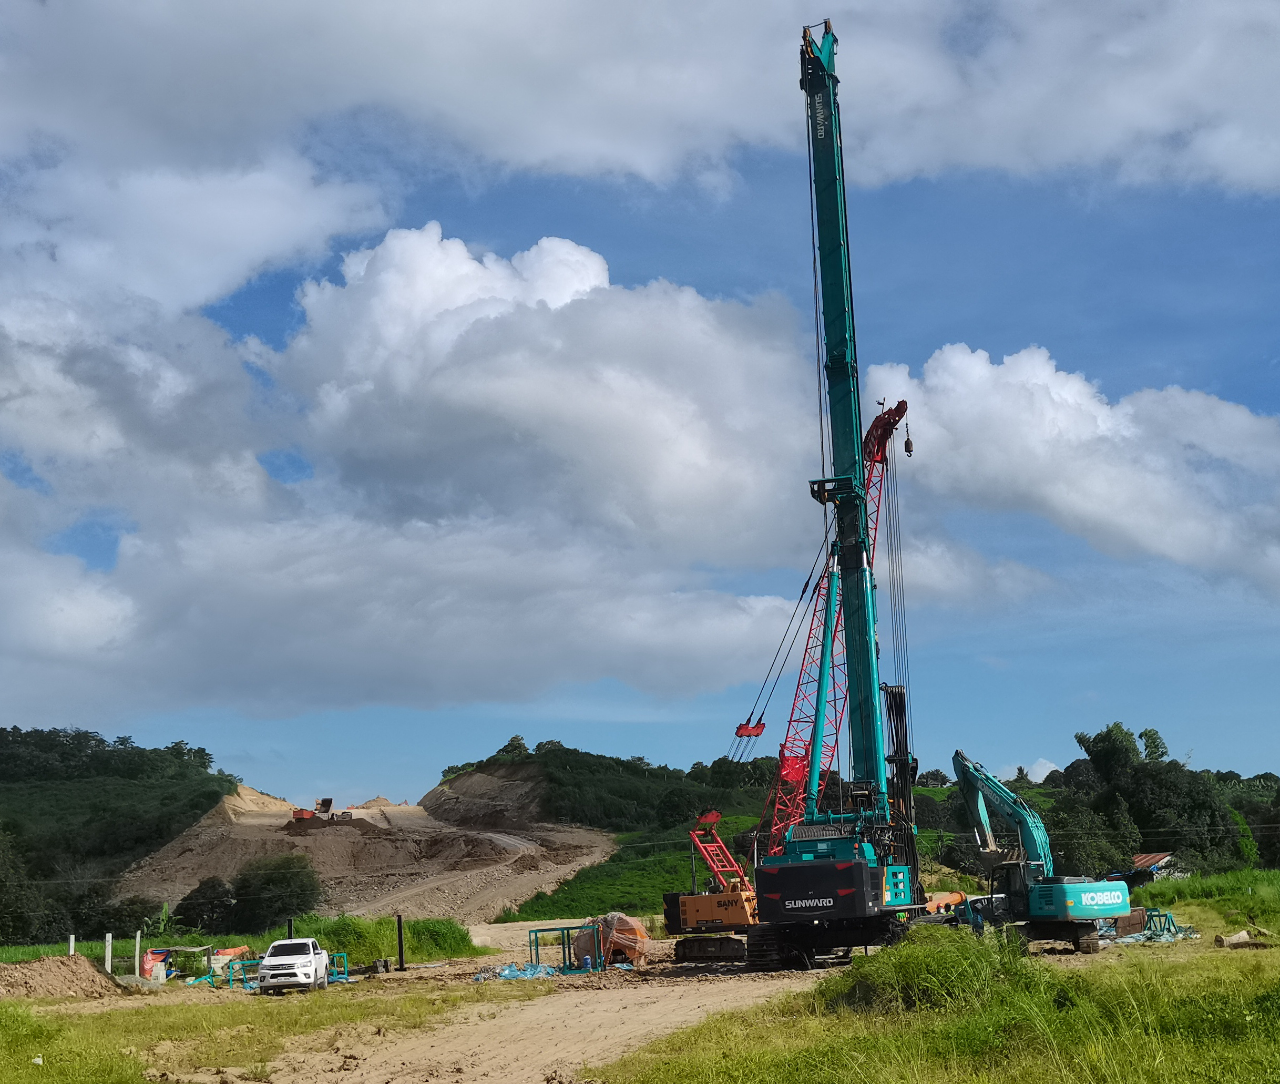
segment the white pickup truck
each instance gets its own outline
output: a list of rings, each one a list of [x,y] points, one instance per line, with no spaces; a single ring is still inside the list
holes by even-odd
[[[269,947],[258,968],[258,992],[268,994],[290,988],[325,989],[328,983],[329,956],[313,938],[296,938],[276,941]]]

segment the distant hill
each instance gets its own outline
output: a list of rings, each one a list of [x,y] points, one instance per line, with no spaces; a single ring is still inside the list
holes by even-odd
[[[420,805],[438,819],[468,827],[516,827],[536,821],[584,825],[614,832],[630,832],[687,825],[709,807],[728,815],[759,815],[778,761],[769,756],[739,765],[723,758],[710,765],[696,763],[688,770],[652,764],[642,756],[625,759],[579,751],[553,741],[540,743],[531,751],[518,736],[486,760],[448,767],[440,784],[421,799]]]
[[[26,730],[0,727],[0,943],[62,937],[68,929],[89,937],[113,921],[122,929],[133,929],[152,909],[142,901],[111,905],[112,880],[135,859],[155,851],[201,818],[239,784],[235,777],[212,770],[212,758],[206,750],[178,742],[161,749],[142,748],[126,737],[107,742],[101,735],[83,730]]]
[[[157,849],[203,816],[225,795],[235,792],[239,779],[212,769],[212,757],[206,750],[178,742],[163,748],[142,748],[125,736],[109,742],[98,734],[82,730],[25,730],[0,728],[0,827],[10,835],[31,876],[37,879],[62,878],[70,872],[88,876],[112,876],[135,859]]]
[[[616,833],[618,848],[608,860],[581,870],[550,893],[540,892],[502,915],[502,920],[587,917],[618,909],[637,915],[661,911],[663,893],[690,887],[689,830],[701,812],[714,808],[726,816],[720,827],[726,842],[756,825],[777,766],[776,758],[764,757],[740,765],[723,757],[709,765],[697,762],[688,770],[653,764],[643,757],[619,758],[570,749],[557,742],[543,742],[530,751],[517,736],[489,759],[448,767],[440,784],[421,799],[420,805],[439,820],[469,828],[520,828],[536,822],[584,825]]]

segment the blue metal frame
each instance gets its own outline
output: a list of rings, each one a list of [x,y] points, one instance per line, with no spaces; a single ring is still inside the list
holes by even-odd
[[[530,963],[536,965],[541,963],[540,954],[539,936],[545,934],[558,934],[560,938],[559,945],[563,961],[558,969],[562,974],[584,974],[596,971],[603,971],[606,965],[601,958],[602,948],[600,927],[594,923],[582,925],[532,929],[528,932],[529,954]],[[592,957],[593,965],[590,969],[573,967],[572,943],[572,935],[585,930],[592,930],[596,952]]]
[[[348,968],[348,957],[346,952],[339,952],[329,954],[329,961],[328,978],[330,982],[350,982]],[[337,961],[341,958],[341,974],[338,973]]]
[[[246,990],[256,989],[258,985],[256,979],[258,966],[262,962],[262,958],[249,960],[233,961],[228,966],[228,978],[229,988],[234,989],[236,980],[236,968],[240,969],[241,987]],[[254,968],[254,978],[250,979],[246,973],[248,967]]]

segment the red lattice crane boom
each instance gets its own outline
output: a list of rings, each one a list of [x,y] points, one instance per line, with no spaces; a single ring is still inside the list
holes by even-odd
[[[907,412],[907,402],[902,400],[881,412],[868,427],[862,442],[862,453],[867,484],[867,496],[870,564],[874,564],[888,443]],[[815,652],[820,650],[822,625],[821,611],[825,603],[824,585],[828,578],[825,570],[814,593],[814,607],[807,650],[786,739],[782,744],[779,770],[781,774],[781,759],[790,754],[802,760],[808,756],[808,742],[801,742],[803,749],[797,746],[796,711],[803,706],[808,712],[807,723],[811,728],[813,717],[811,700],[816,688],[816,678],[812,679],[807,701],[801,695],[806,672],[815,673],[819,662]],[[728,755],[731,760],[740,761],[747,759],[765,728],[763,713],[759,719],[738,724]],[[799,789],[785,800],[788,808],[798,800],[803,813],[803,770],[792,782]],[[824,743],[824,773],[830,768],[825,755],[825,746],[830,744],[834,754],[836,734],[841,722],[838,715],[833,721],[832,740]],[[780,776],[773,785],[775,791],[779,790]],[[798,822],[799,815],[785,827]],[[911,451],[908,437],[907,453]],[[775,799],[771,790],[770,801]]]

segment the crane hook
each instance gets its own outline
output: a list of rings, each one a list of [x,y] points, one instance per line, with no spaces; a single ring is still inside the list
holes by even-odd
[[[913,453],[913,443],[911,439],[908,422],[906,429],[906,436],[904,444],[904,450],[907,456],[911,457]]]

